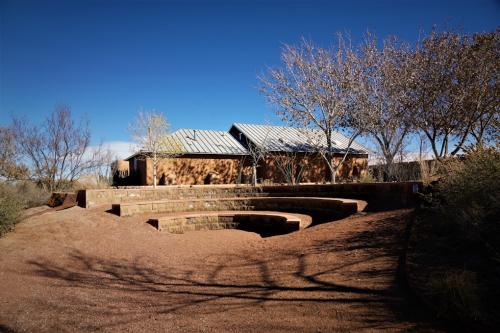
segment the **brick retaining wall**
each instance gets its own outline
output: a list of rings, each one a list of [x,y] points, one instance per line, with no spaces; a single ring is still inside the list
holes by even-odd
[[[78,194],[79,205],[87,208],[100,205],[108,205],[138,201],[147,201],[193,199],[211,199],[235,197],[260,197],[264,196],[283,197],[337,197],[364,200],[368,202],[367,210],[380,210],[404,207],[410,207],[416,204],[417,198],[415,192],[421,189],[422,184],[418,182],[405,182],[403,183],[362,183],[330,184],[324,185],[308,184],[291,186],[285,185],[261,186],[254,187],[246,185],[210,185],[188,186],[163,186],[156,189],[150,188],[99,189],[82,190]]]

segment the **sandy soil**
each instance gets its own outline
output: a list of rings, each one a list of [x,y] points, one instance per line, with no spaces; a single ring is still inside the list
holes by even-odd
[[[404,230],[409,212],[404,210],[362,215],[316,226],[291,234],[267,238],[238,230],[200,231],[177,235],[159,232],[147,223],[145,217],[121,218],[99,209],[85,210],[77,206],[66,210],[45,212],[41,215],[33,215],[17,226],[16,230],[0,240],[0,332],[352,332],[390,331],[441,332],[437,322],[414,301],[409,300],[398,276],[398,259],[402,252]]]

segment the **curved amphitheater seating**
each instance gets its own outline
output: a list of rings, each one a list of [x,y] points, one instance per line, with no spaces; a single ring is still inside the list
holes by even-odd
[[[87,189],[78,191],[78,205],[85,208],[89,208],[129,202],[142,201],[159,201],[164,200],[225,198],[240,197],[301,197],[348,198],[368,201],[371,211],[410,207],[414,206],[418,200],[417,193],[423,185],[419,182],[404,182],[402,183],[358,183],[334,184],[266,185],[260,185],[255,187],[247,185],[196,185],[162,186],[155,189],[148,187],[132,187],[109,189]]]
[[[417,200],[416,193],[423,184],[416,182],[405,183],[372,183],[280,185],[259,186],[255,187],[247,185],[212,185],[168,186],[155,189],[147,187],[131,187],[111,189],[93,189],[78,191],[78,204],[84,208],[99,207],[107,209],[112,206],[113,211],[122,217],[141,214],[141,218],[152,218],[147,214],[152,214],[156,217],[163,213],[167,215],[152,221],[162,228],[163,222],[171,225],[173,230],[176,223],[189,220],[195,225],[188,228],[216,228],[241,226],[234,219],[245,219],[240,216],[256,216],[262,220],[262,213],[267,212],[282,217],[283,214],[306,214],[316,223],[331,221],[364,210],[369,201],[371,211],[407,207],[411,207]],[[268,220],[274,220],[274,225],[279,225],[280,218],[267,217]],[[181,216],[184,220],[172,220],[173,216]],[[363,200],[340,199],[336,196]],[[196,226],[199,221],[207,226]],[[231,211],[232,217],[224,215]],[[292,219],[288,225],[293,225]]]
[[[366,201],[349,199],[331,198],[305,197],[239,197],[235,198],[199,199],[170,200],[150,201],[129,202],[112,205],[112,210],[120,216],[131,216],[136,214],[155,213],[192,212],[215,211],[281,211],[307,214],[317,218],[333,219],[343,217],[363,210],[367,205]]]
[[[311,217],[306,215],[264,211],[256,211],[252,212],[246,211],[218,211],[220,212],[187,213],[175,214],[152,219],[149,222],[161,231],[167,231],[173,233],[183,233],[187,231],[202,230],[235,229],[256,232],[264,236],[286,233],[299,230],[309,226],[312,222]]]
[[[142,201],[184,200],[199,199],[222,198],[242,197],[269,196],[269,193],[264,192],[260,189],[248,186],[236,187],[232,186],[214,185],[207,186],[205,185],[195,185],[193,186],[167,187],[154,189],[150,188],[113,189],[95,190],[90,190],[82,191],[82,200],[86,208],[106,204],[113,204]],[[282,196],[280,195],[272,195],[275,196]]]
[[[296,196],[297,193],[270,193],[248,188],[207,187],[205,188],[191,188],[163,189],[157,192],[148,190],[126,190],[122,197],[117,197],[120,192],[115,192],[111,198],[117,200],[112,205],[113,212],[124,217],[128,216],[167,213],[165,216],[149,220],[150,224],[157,226],[161,230],[179,233],[191,230],[234,228],[257,232],[263,235],[278,234],[298,230],[311,224],[335,220],[362,211],[367,205],[367,201],[320,196]],[[89,204],[98,197],[86,202]],[[153,198],[162,198],[154,201]]]

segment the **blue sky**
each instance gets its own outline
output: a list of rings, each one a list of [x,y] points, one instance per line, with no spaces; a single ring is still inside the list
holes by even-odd
[[[227,130],[233,122],[278,123],[270,107],[256,90],[257,76],[269,66],[279,66],[282,43],[297,43],[302,36],[326,46],[331,43],[337,31],[350,32],[356,41],[369,29],[380,37],[393,34],[414,43],[422,30],[428,31],[434,24],[451,26],[469,32],[494,30],[500,24],[500,2],[492,0],[464,1],[216,1],[46,1],[0,0],[0,124],[8,124],[12,115],[24,116],[39,122],[59,104],[69,105],[77,117],[87,115],[91,122],[93,141],[124,142],[130,140],[127,128],[139,109],[156,109],[165,113],[174,128],[195,128]]]

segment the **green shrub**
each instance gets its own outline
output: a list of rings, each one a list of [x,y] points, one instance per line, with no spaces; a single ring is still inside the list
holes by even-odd
[[[17,192],[16,188],[8,184],[0,183],[0,236],[12,229],[22,211],[24,207],[24,203],[22,199]]]
[[[480,148],[469,151],[463,158],[447,161],[444,166],[445,173],[436,186],[431,201],[445,219],[457,224],[462,227],[465,232],[476,233],[499,251],[500,248],[500,152],[493,148]]]
[[[44,205],[47,203],[50,193],[42,189],[32,182],[15,182],[17,183],[0,182],[0,236],[11,229],[17,221],[23,209]]]
[[[500,152],[493,148],[479,148],[469,151],[463,156],[447,160],[440,164],[438,170],[439,180],[427,188],[428,192],[424,197],[424,208],[418,210],[418,215],[412,230],[415,242],[412,257],[419,267],[413,274],[428,282],[427,287],[429,304],[443,317],[459,323],[470,324],[475,327],[497,327],[500,323],[498,315],[500,309],[498,303],[500,278],[498,274],[500,255]]]

